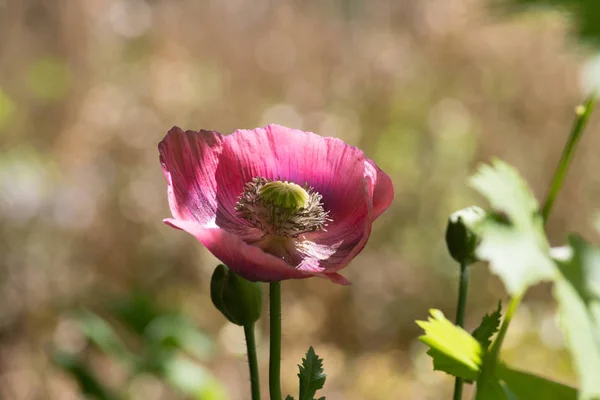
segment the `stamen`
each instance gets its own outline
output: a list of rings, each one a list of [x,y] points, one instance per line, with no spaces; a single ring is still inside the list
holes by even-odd
[[[270,181],[261,177],[254,177],[246,186],[235,208],[240,216],[268,235],[288,237],[297,237],[302,234],[324,229],[330,219],[328,217],[329,212],[325,211],[321,202],[322,196],[306,185],[302,187],[296,183],[285,181]]]

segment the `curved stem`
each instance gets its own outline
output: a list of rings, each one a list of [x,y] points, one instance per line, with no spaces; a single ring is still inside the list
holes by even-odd
[[[281,400],[282,398],[280,384],[280,371],[281,349],[281,286],[280,282],[272,282],[270,285],[270,349],[269,372],[269,382],[270,400]]]
[[[544,204],[542,210],[542,215],[544,222],[546,222],[556,199],[556,197],[562,186],[570,164],[572,160],[576,146],[583,133],[595,104],[595,92],[588,97],[583,105],[578,106],[576,110],[577,116],[557,167]]]
[[[252,400],[260,400],[260,393],[259,374],[258,367],[256,346],[254,330],[254,323],[250,324],[244,325],[244,332],[246,340],[246,345],[250,376],[251,388],[251,396]]]
[[[464,318],[466,307],[466,303],[468,290],[469,278],[469,265],[465,263],[461,263],[460,267],[459,290],[459,294],[456,313],[456,325],[463,327],[464,323]],[[463,379],[457,377],[455,381],[453,400],[458,400],[462,399],[463,385]]]

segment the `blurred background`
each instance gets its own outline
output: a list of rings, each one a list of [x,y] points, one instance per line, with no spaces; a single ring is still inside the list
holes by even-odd
[[[158,160],[157,144],[174,124],[186,129],[212,129],[224,132],[276,123],[340,138],[365,150],[392,178],[397,192],[392,207],[376,222],[370,243],[344,272],[354,285],[344,288],[319,279],[283,283],[283,392],[297,395],[297,365],[310,344],[325,359],[326,385],[321,394],[329,400],[450,398],[453,379],[433,370],[414,320],[427,318],[428,308],[440,308],[453,320],[457,291],[458,268],[447,254],[443,237],[448,214],[471,204],[487,205],[464,183],[479,163],[497,156],[516,166],[530,183],[539,199],[543,198],[585,87],[599,74],[600,62],[593,60],[599,7],[585,0],[587,11],[549,7],[520,8],[481,0],[309,0],[305,1],[261,0],[0,0],[0,398],[11,400],[56,399],[175,399],[248,400],[249,383],[242,329],[227,322],[210,304],[209,279],[217,261],[189,235],[161,224],[169,215],[165,183]],[[556,321],[547,285],[530,290],[509,331],[503,356],[509,363],[574,385],[575,379]],[[599,240],[592,225],[600,196],[598,116],[585,136],[548,228],[553,245],[563,244],[567,232],[577,230],[592,241]],[[466,325],[470,329],[506,295],[500,282],[482,264],[473,269]],[[265,317],[257,328],[263,395],[267,395],[268,327]]]

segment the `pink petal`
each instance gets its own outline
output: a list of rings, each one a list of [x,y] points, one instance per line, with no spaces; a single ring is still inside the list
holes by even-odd
[[[256,246],[248,245],[237,236],[219,228],[206,228],[195,222],[172,219],[164,219],[165,223],[171,226],[185,231],[196,237],[212,254],[237,273],[248,280],[268,282],[292,279],[307,278],[316,274],[295,269],[282,260],[266,253]]]
[[[225,137],[223,151],[221,158],[221,166],[217,172],[217,180],[234,188],[228,192],[238,192],[237,196],[229,200],[234,203],[243,189],[243,185],[254,177],[259,176],[269,179],[289,180],[301,185],[306,183],[322,195],[325,208],[330,211],[331,219],[338,220],[349,218],[356,220],[366,215],[366,207],[364,203],[364,157],[363,152],[335,138],[322,137],[313,133],[296,130],[276,125],[270,125],[264,128],[258,128],[254,130],[239,130]]]
[[[336,283],[342,285],[350,285],[351,283],[343,276],[337,273],[327,273],[322,275],[324,276],[322,277],[329,279],[331,282]]]
[[[179,127],[173,127],[159,144],[160,162],[166,179],[168,183],[168,193],[169,203],[173,216],[178,219],[190,219],[204,225],[214,222],[217,208],[215,172],[219,162],[219,156],[222,150],[222,136],[216,132],[203,131],[199,132],[189,131],[183,132]]]
[[[310,235],[311,240],[315,241],[315,246],[319,246],[321,252],[327,252],[327,247],[335,251],[328,257],[320,260],[319,266],[329,273],[343,268],[364,249],[370,235],[373,221],[387,209],[393,200],[394,192],[391,180],[373,161],[366,159],[364,166],[367,204],[372,203],[372,208],[368,206],[369,218],[362,218],[357,214],[357,220],[352,224],[349,219],[335,222],[326,231]]]
[[[352,225],[346,226],[342,223],[336,224],[334,228],[325,232],[319,232],[310,235],[310,239],[318,245],[322,247],[328,247],[333,250],[331,256],[325,259],[319,261],[319,266],[327,273],[332,273],[340,270],[347,266],[353,258],[361,252],[365,246],[371,233],[372,223],[371,211],[368,215],[359,222]]]
[[[177,127],[173,127],[159,144],[160,160],[165,177],[168,183],[168,195],[169,203],[172,214],[176,219],[193,220],[204,226],[226,226],[231,230],[239,229],[239,225],[243,225],[244,221],[238,219],[231,204],[223,205],[222,196],[228,197],[220,189],[221,184],[216,177],[223,145],[223,136],[217,132],[211,131],[184,131]]]
[[[373,220],[377,219],[392,203],[394,196],[394,191],[393,184],[389,176],[378,167],[372,160],[368,159],[368,163],[375,169],[375,175],[371,175],[372,185],[374,186],[372,195],[373,211]]]

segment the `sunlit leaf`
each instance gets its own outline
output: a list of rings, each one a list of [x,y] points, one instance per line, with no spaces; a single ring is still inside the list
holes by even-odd
[[[212,341],[188,320],[184,317],[179,315],[167,315],[156,318],[148,324],[144,332],[144,336],[149,345],[153,345],[170,346],[182,349],[201,359],[208,359],[212,353]]]
[[[225,400],[227,397],[221,385],[207,369],[184,357],[172,357],[165,362],[164,369],[164,378],[169,384],[183,393],[199,400]]]
[[[548,255],[549,247],[543,231],[543,222],[538,210],[538,204],[525,182],[514,168],[503,162],[497,160],[491,165],[483,165],[470,181],[473,187],[488,199],[495,213],[481,224],[478,232],[481,237],[481,242],[475,253],[479,259],[489,261],[491,270],[500,277],[511,295],[520,295],[530,286],[544,280],[550,280],[557,276],[557,269]]]
[[[574,365],[579,375],[581,395],[580,400],[600,399],[600,379],[598,379],[600,368],[600,300],[599,295],[600,273],[600,250],[587,244],[580,237],[571,237],[569,241],[573,251],[571,260],[558,263],[564,278],[557,281],[554,288],[554,295],[558,303],[558,311],[560,319],[560,325],[565,335],[566,342],[571,353]]]
[[[425,331],[425,335],[419,337],[419,340],[427,345],[431,348],[428,353],[433,359],[435,370],[439,370],[469,380],[475,380],[479,372],[482,360],[482,348],[478,341],[471,336],[467,331],[453,324],[445,318],[442,312],[438,310],[430,310],[431,316],[427,321],[417,321],[417,324]]]
[[[465,380],[471,382],[477,379],[480,370],[473,370],[472,366],[466,365],[460,361],[457,360],[436,349],[431,348],[427,353],[433,360],[433,369],[437,371],[441,371],[451,375]]]
[[[574,288],[587,306],[593,308],[592,303],[600,301],[600,249],[587,244],[583,238],[572,234],[569,238],[569,244],[572,251],[571,258],[559,263],[559,267],[562,274]]]

